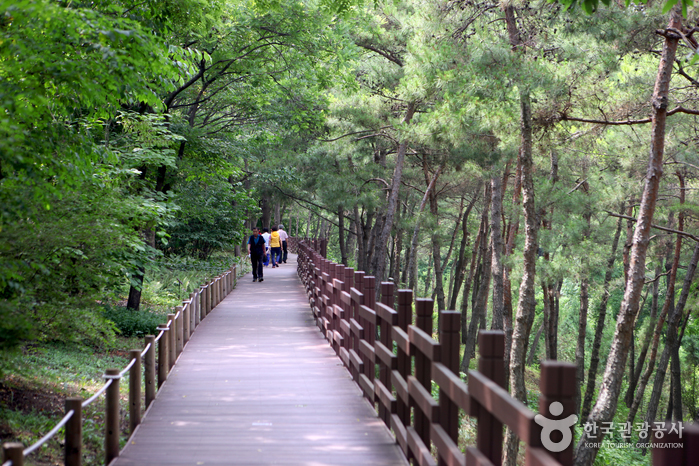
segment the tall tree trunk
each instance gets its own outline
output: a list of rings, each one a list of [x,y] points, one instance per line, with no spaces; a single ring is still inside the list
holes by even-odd
[[[660,340],[665,321],[671,309],[674,309],[674,287],[675,281],[674,277],[667,277],[667,287],[666,298],[660,313],[657,324],[654,329],[652,340],[650,347],[650,354],[647,367],[639,380],[635,395],[627,418],[629,422],[633,423],[639,408],[643,401],[645,390],[652,374],[655,368]],[[667,273],[671,274],[674,268],[676,274],[675,261],[672,257],[672,243],[668,240],[668,254],[666,260],[666,267]],[[668,223],[669,227],[673,227],[673,217],[674,213],[671,210]]]
[[[400,279],[401,265],[403,244],[404,228],[398,228],[396,233],[395,246],[395,258],[393,268],[390,273],[393,278],[394,283],[400,286]],[[405,203],[403,207],[402,213],[398,212],[402,219],[406,218],[407,212],[407,203]],[[400,223],[400,220],[397,222]]]
[[[608,260],[604,278],[602,296],[598,308],[598,316],[593,343],[591,350],[590,361],[587,378],[587,385],[581,415],[582,423],[588,417],[595,388],[601,343],[606,317],[607,305],[610,294],[609,287],[611,282],[614,265],[622,227],[622,218],[618,217],[615,235],[612,244],[612,250]],[[625,209],[623,201],[621,208],[622,215]]]
[[[447,269],[451,256],[453,252],[455,242],[461,223],[461,219],[464,212],[463,207],[463,196],[460,203],[459,212],[452,234],[449,247],[446,255],[442,261],[442,265],[441,266],[443,275]],[[454,267],[452,267],[449,274],[451,278],[447,287],[447,292],[451,293],[450,292],[453,281],[454,275]],[[450,302],[450,294],[445,300],[445,307],[446,303]],[[437,292],[436,289],[433,293],[432,297],[433,301]],[[452,308],[445,308],[443,309],[454,309]]]
[[[480,272],[477,271],[474,281],[471,319],[469,323],[464,352],[461,364],[461,371],[467,372],[470,360],[474,355],[477,336],[481,321],[486,311],[487,301],[490,287],[491,263],[492,258],[490,242],[487,240],[489,227],[489,216],[491,200],[491,187],[489,182],[485,186],[484,205],[481,218],[481,224],[479,234],[481,238],[478,260]]]
[[[269,228],[271,233],[270,225],[271,219],[272,209],[271,202],[268,196],[263,195],[261,199],[262,221],[262,228]]]
[[[404,139],[399,143],[396,159],[396,164],[393,175],[391,187],[386,208],[386,214],[385,219],[378,243],[374,248],[376,256],[376,266],[374,273],[378,280],[382,280],[384,275],[386,247],[393,225],[393,220],[397,204],[398,196],[400,189],[405,156],[407,149],[408,140]],[[408,124],[411,120],[415,111],[416,105],[413,103],[409,103],[403,123]],[[376,291],[377,301],[380,294],[381,286],[377,286]]]
[[[534,195],[531,114],[531,100],[528,90],[520,89],[521,117],[521,143],[519,155],[521,167],[523,208],[525,228],[525,241],[523,253],[523,272],[519,292],[519,298],[512,336],[512,344],[510,356],[510,387],[512,395],[521,402],[526,403],[525,360],[530,333],[535,314],[535,295],[536,261],[538,246],[538,223]],[[508,429],[504,449],[504,464],[515,466],[519,441],[512,431]]]
[[[529,350],[526,364],[530,366],[534,364],[534,359],[536,356],[537,351],[542,332],[544,328],[544,324],[543,319],[541,323]]]
[[[502,182],[498,172],[491,177],[491,226],[492,260],[493,300],[493,313],[491,327],[493,329],[502,330],[504,325],[504,266],[502,260],[503,245],[501,223],[503,195]]]
[[[438,169],[433,176],[426,189],[417,212],[414,216],[416,222],[414,227],[409,254],[409,258],[407,268],[409,275],[409,288],[417,291],[416,285],[417,281],[416,275],[417,267],[417,254],[421,216],[431,192],[433,190],[437,180],[440,176],[443,165],[438,168]]]
[[[274,223],[273,225],[278,227],[278,226],[281,222],[281,206],[279,202],[274,203],[274,218],[273,216]],[[271,232],[271,227],[270,230]]]
[[[487,309],[487,303],[490,292],[491,266],[492,258],[492,244],[488,244],[487,248],[483,256],[483,267],[482,278],[479,286],[476,300],[472,310],[472,317],[469,326],[469,330],[466,342],[462,364],[463,369],[468,367],[471,358],[475,357],[475,349],[478,335],[478,331],[481,327],[481,322],[484,320]],[[483,244],[487,244],[484,239]]]
[[[505,351],[504,363],[507,369],[510,365],[510,359],[513,328],[512,316],[513,318],[512,294],[510,278],[511,267],[506,265],[503,276],[504,296],[503,304],[504,310]],[[505,257],[513,256],[514,248],[514,242],[518,232],[520,215],[521,191],[521,164],[518,158],[516,165],[512,202],[513,206],[513,215],[508,228],[505,249]],[[509,387],[509,370],[506,370],[506,383]],[[509,170],[505,170],[505,176],[507,176]]]
[[[659,404],[668,364],[671,356],[675,351],[678,341],[678,330],[682,317],[688,293],[699,258],[699,242],[695,247],[693,255],[687,271],[679,301],[668,316],[668,321],[665,346],[656,371],[653,389],[648,405],[646,416],[646,421],[651,423],[655,421],[657,409]],[[671,301],[671,297],[674,293],[674,284],[679,260],[682,236],[678,235],[675,247],[675,256],[670,275],[672,286],[668,288],[667,301]],[[684,221],[684,214],[681,210],[679,216],[678,227],[679,231],[683,231]],[[681,419],[681,394],[678,400],[679,416]],[[679,201],[684,202],[684,188]],[[673,391],[670,391],[670,398],[673,399]],[[683,179],[681,183],[683,189]]]
[[[480,229],[476,238],[471,256],[471,262],[469,270],[469,274],[464,284],[464,289],[462,297],[462,301],[460,321],[461,325],[461,343],[465,345],[468,333],[467,325],[468,323],[467,316],[469,296],[471,287],[474,277],[480,242],[484,240],[482,229]]]
[[[625,397],[626,407],[631,408],[638,383],[642,374],[645,362],[652,338],[653,333],[657,322],[658,313],[659,291],[659,279],[662,273],[662,269],[659,264],[655,273],[655,279],[652,286],[653,294],[652,294],[650,314],[649,319],[649,323],[642,337],[642,344],[637,361],[634,367],[634,371],[631,375],[628,388]],[[639,309],[643,309],[643,304]],[[645,298],[643,302],[645,305]]]
[[[480,184],[476,192],[471,201],[470,201],[462,220],[462,238],[459,251],[459,257],[455,266],[454,279],[454,283],[450,296],[451,294],[449,309],[456,309],[456,304],[459,292],[463,283],[466,267],[466,262],[465,253],[468,242],[468,221],[469,215],[478,198],[478,191],[480,191]]]
[[[432,248],[435,278],[435,284],[433,297],[435,293],[437,297],[438,310],[445,310],[445,299],[443,283],[443,269],[441,257],[441,230],[439,222],[438,207],[438,203],[435,186],[429,191],[430,207],[431,213],[436,222],[436,227],[432,233]],[[427,165],[423,162],[423,169],[425,177],[425,181],[430,185]],[[436,172],[440,172],[444,167],[443,163]]]
[[[338,206],[338,240],[340,249],[341,257],[341,263],[346,266],[348,265],[347,253],[345,241],[345,235],[344,218],[345,218],[343,206]]]
[[[429,290],[432,279],[431,275],[432,271],[433,256],[431,255],[430,255],[428,260],[428,264],[427,271],[424,282],[424,292],[421,296],[426,296],[429,294]]]
[[[670,81],[677,48],[680,37],[674,33],[666,31],[662,54],[652,100],[651,148],[647,173],[632,246],[628,280],[621,306],[598,400],[590,414],[589,421],[597,423],[612,421],[615,414],[633,327],[644,283],[645,259],[650,236],[651,225],[656,204],[660,180],[662,173],[665,131]],[[598,438],[591,441],[583,436],[577,445],[575,460],[576,466],[588,466],[593,463],[604,435],[601,431]],[[667,29],[679,29],[683,26],[679,7],[675,5],[671,12],[671,18]]]
[[[575,398],[576,408],[575,413],[581,413],[582,393],[582,387],[584,379],[585,345],[587,328],[589,288],[589,282],[587,266],[588,266],[587,260],[583,260],[583,269],[581,273],[582,276],[580,286],[580,307],[578,327],[578,336],[576,350],[576,391]],[[585,228],[583,234],[583,243],[586,244],[591,233],[591,212],[589,204],[585,206],[583,217],[585,224]],[[585,192],[588,193],[589,188],[586,181],[583,185]]]

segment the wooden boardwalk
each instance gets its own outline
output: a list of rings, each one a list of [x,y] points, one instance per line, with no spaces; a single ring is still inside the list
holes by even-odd
[[[296,256],[290,256],[289,262],[276,269],[266,268],[264,283],[253,283],[250,273],[239,280],[236,289],[209,314],[195,332],[138,428],[121,454],[111,465],[378,465],[408,465],[393,437],[364,398],[340,360],[315,326],[308,302],[296,273]]]

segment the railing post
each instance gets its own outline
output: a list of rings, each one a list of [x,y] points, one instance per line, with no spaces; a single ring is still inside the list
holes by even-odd
[[[167,314],[170,331],[165,335],[169,335],[168,348],[168,372],[174,365],[177,358],[176,345],[176,336],[177,332],[175,314]]]
[[[109,465],[111,461],[119,456],[120,418],[119,414],[120,410],[119,401],[119,380],[118,376],[120,371],[117,369],[106,369],[107,380],[111,379],[111,385],[106,389],[105,412],[105,438],[104,442],[105,452],[105,465]]]
[[[183,307],[182,305],[184,315],[183,318],[183,348],[189,340],[191,332],[190,321],[191,315],[190,317],[191,311],[191,301],[183,301]]]
[[[162,385],[166,381],[170,366],[169,363],[169,351],[168,344],[170,339],[169,334],[170,329],[165,324],[160,329],[163,333],[158,342],[158,390]]]
[[[418,298],[416,301],[416,326],[430,336],[433,334],[433,315],[434,303],[432,299]],[[415,354],[415,376],[419,383],[431,394],[431,362],[426,355],[419,351]],[[430,422],[426,415],[420,409],[415,410],[414,422],[415,430],[428,449],[430,444]]]
[[[24,462],[23,445],[17,442],[9,442],[3,444],[3,454],[2,459],[3,464],[8,461],[12,461],[12,466],[23,466]]]
[[[191,292],[190,295],[190,304],[191,308],[190,315],[190,338],[196,328],[199,324],[200,318],[198,307],[198,296],[197,292]]]
[[[379,318],[378,321],[380,342],[388,349],[392,351],[393,347],[391,332],[391,323]],[[381,303],[391,308],[394,308],[394,291],[395,285],[391,282],[381,282]],[[379,381],[392,393],[391,375],[389,368],[379,360]],[[391,414],[381,402],[379,405],[379,418],[383,420],[390,430],[390,420]]]
[[[65,424],[64,466],[81,466],[82,462],[82,399],[72,397],[65,400],[65,412],[66,414],[72,410],[74,413],[70,420]]]
[[[175,310],[176,320],[175,318],[176,340],[176,357],[179,357],[182,351],[183,347],[184,328],[183,323],[183,306],[176,306]]]
[[[130,350],[130,359],[135,361],[129,372],[129,421],[130,433],[132,434],[140,423],[141,413],[141,354],[140,350]]]
[[[398,327],[407,333],[408,326],[412,324],[412,314],[413,292],[409,289],[402,289],[398,291],[398,305],[397,309],[398,315]],[[411,360],[409,355],[404,352],[401,348],[398,348],[397,355],[397,369],[403,380],[407,381],[408,377],[411,373]],[[402,398],[398,397],[397,402],[397,413],[404,426],[410,425],[410,406],[404,402]]]
[[[214,306],[214,282],[213,280],[208,283],[207,288],[207,310],[206,312],[207,316],[211,313]]]
[[[571,363],[552,361],[543,361],[541,365],[539,409],[539,413],[546,418],[557,420],[565,419],[576,413],[575,402],[576,366]],[[566,427],[571,440],[567,448],[560,452],[550,454],[564,466],[571,466],[573,462],[574,442],[573,427],[575,422]],[[560,437],[552,440],[559,441]],[[559,435],[560,430],[555,434]]]
[[[363,291],[364,295],[364,305],[374,311],[376,300],[375,291],[376,279],[372,276],[365,276],[363,282],[364,287]],[[372,347],[374,347],[376,332],[375,326],[371,322],[364,320],[360,323],[364,329],[364,340]],[[375,378],[375,363],[371,363],[368,358],[364,362],[364,373],[372,383]]]
[[[206,302],[207,298],[207,289],[206,285],[204,285],[200,287],[200,306],[199,310],[200,314],[200,322],[203,321],[207,314]]]
[[[144,363],[144,374],[145,396],[145,408],[147,409],[155,398],[156,389],[155,380],[155,336],[151,335],[147,335],[145,338],[145,342],[146,346],[150,345],[148,351],[146,351]]]
[[[441,311],[439,321],[441,326],[439,339],[441,348],[441,363],[445,365],[449,370],[455,374],[459,374],[460,326],[460,312],[452,311]],[[440,424],[445,431],[456,444],[458,443],[459,409],[457,405],[449,399],[445,392],[440,388],[439,396],[440,416]],[[439,460],[439,464],[447,465],[440,455]]]
[[[350,291],[354,284],[354,269],[349,267],[345,269],[345,278],[343,290],[352,296]],[[344,314],[343,318],[346,322],[348,328],[350,328],[350,321],[352,310],[352,304],[350,300],[350,303],[343,306],[344,310]],[[344,344],[345,349],[349,352],[351,348],[351,329],[346,336],[344,335],[345,339]],[[349,368],[347,369],[351,371],[351,363]]]
[[[503,388],[505,379],[504,354],[505,342],[503,330],[488,331],[480,330],[478,338],[479,350],[478,371]],[[503,431],[501,423],[483,407],[473,400],[472,402],[478,408],[474,408],[477,419],[477,447],[493,464],[500,464],[502,460]]]

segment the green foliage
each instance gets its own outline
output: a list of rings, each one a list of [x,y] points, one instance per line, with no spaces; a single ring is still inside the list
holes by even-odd
[[[182,180],[172,198],[179,208],[174,221],[169,229],[170,239],[167,250],[179,254],[190,254],[206,260],[213,251],[231,248],[235,244],[241,244],[244,232],[244,222],[247,218],[247,212],[256,208],[251,199],[239,186],[232,186],[229,182],[219,179],[204,180],[193,176]]]
[[[156,328],[166,320],[162,314],[158,314],[148,310],[133,311],[125,307],[120,307],[106,306],[104,310],[104,317],[113,323],[119,334],[126,337],[143,337],[146,335],[157,335]]]

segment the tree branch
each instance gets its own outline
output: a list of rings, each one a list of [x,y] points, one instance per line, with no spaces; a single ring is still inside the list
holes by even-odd
[[[699,243],[699,237],[682,231],[664,227],[662,227],[651,223],[651,227],[659,230],[680,235],[691,239]],[[624,215],[619,214],[605,210],[603,211],[611,216],[625,219],[630,220],[636,222],[637,220],[636,218]]]
[[[560,121],[571,121],[595,124],[608,125],[612,126],[643,124],[651,123],[651,117],[637,120],[625,120],[617,121],[588,119],[571,117],[565,114],[560,114]],[[699,110],[689,109],[679,106],[667,112],[667,117],[677,113],[684,113],[694,115],[699,115]]]

